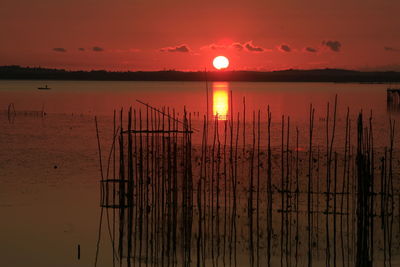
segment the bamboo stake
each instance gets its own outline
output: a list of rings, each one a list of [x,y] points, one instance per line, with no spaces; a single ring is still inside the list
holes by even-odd
[[[307,226],[308,232],[308,266],[311,267],[312,265],[312,238],[311,219],[312,221],[311,214],[312,210],[311,209],[311,202],[312,180],[312,168],[313,170],[312,161],[312,145],[314,125],[314,109],[311,104],[310,106],[309,123],[309,141],[308,174],[308,184],[307,205],[307,216],[308,228]]]
[[[272,241],[272,190],[272,164],[271,159],[272,155],[271,150],[271,128],[272,114],[271,114],[269,105],[268,104],[267,114],[268,112],[268,117],[267,128],[268,136],[267,159],[267,199],[268,203],[267,214],[267,267],[271,267],[271,263]]]

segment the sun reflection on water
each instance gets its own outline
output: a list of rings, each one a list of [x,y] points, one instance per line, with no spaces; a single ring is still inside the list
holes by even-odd
[[[228,115],[229,107],[229,87],[227,82],[216,82],[212,84],[213,92],[213,115],[218,117],[219,120],[226,120]]]

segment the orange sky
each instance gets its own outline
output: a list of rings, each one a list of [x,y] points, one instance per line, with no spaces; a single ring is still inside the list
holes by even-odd
[[[2,0],[0,11],[0,65],[16,64],[26,66],[37,66],[73,69],[142,70],[160,70],[164,69],[195,70],[212,69],[212,58],[217,55],[226,55],[231,61],[230,69],[270,70],[293,68],[338,68],[384,70],[400,70],[400,0],[394,0],[259,0],[204,0],[200,1],[194,0],[79,0]]]

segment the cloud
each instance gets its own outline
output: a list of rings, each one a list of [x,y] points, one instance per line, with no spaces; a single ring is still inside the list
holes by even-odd
[[[400,49],[392,47],[385,46],[384,49],[385,51],[394,52],[400,52]]]
[[[227,49],[227,46],[224,45],[212,44],[208,47],[212,50],[223,50]]]
[[[227,49],[231,46],[229,45],[223,45],[212,43],[213,44],[203,46],[199,49],[202,50],[214,50],[212,51],[225,50]]]
[[[190,48],[185,44],[183,44],[173,47],[169,47],[161,48],[160,51],[163,52],[180,52],[185,53],[190,52]]]
[[[310,47],[306,47],[305,50],[307,52],[314,53],[318,52],[317,49]]]
[[[97,46],[93,46],[95,47],[92,47],[92,51],[97,52],[102,52],[105,50],[102,48]]]
[[[78,48],[79,51],[85,51],[85,48]]]
[[[233,43],[230,45],[233,49],[234,49],[238,51],[242,51],[244,49],[243,45],[237,42]]]
[[[53,48],[52,50],[56,52],[66,52],[68,51],[64,48],[60,48],[62,47],[58,48]]]
[[[248,52],[263,52],[264,50],[264,48],[255,46],[256,45],[253,45],[252,41],[248,41],[248,42],[244,44],[244,46]]]
[[[291,52],[291,48],[287,45],[286,44],[282,44],[281,46],[280,44],[279,50],[282,52]]]
[[[339,52],[341,50],[341,46],[342,46],[340,42],[338,41],[334,41],[328,40],[330,41],[323,41],[322,44],[326,46],[330,49],[335,52]]]
[[[218,44],[212,43],[212,44],[201,47],[200,50],[211,50],[215,51],[222,50],[233,50],[239,52],[245,51],[250,52],[263,52],[268,50],[262,47],[255,46],[252,41],[249,41],[244,43],[237,42],[233,42],[229,44]]]

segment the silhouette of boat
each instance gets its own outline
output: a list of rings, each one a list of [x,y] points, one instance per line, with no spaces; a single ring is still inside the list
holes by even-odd
[[[50,90],[51,88],[47,86],[49,85],[45,85],[45,87],[39,87],[36,89],[43,90]]]

